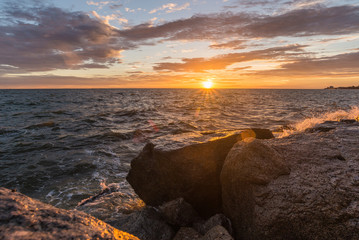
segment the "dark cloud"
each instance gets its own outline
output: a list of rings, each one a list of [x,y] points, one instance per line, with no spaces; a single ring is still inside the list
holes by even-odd
[[[215,49],[233,49],[235,50],[240,49],[244,49],[246,46],[243,44],[247,41],[243,40],[233,40],[228,42],[222,43],[211,44],[209,47]]]
[[[123,7],[123,5],[121,4],[112,4],[108,6],[110,7],[108,8],[115,10]]]
[[[195,15],[190,18],[177,20],[154,26],[150,24],[141,24],[125,30],[118,30],[99,20],[90,17],[86,14],[81,12],[70,12],[54,7],[49,7],[38,4],[30,8],[12,4],[0,10],[0,73],[17,73],[33,71],[45,71],[59,69],[105,68],[120,61],[120,52],[124,50],[133,49],[141,45],[154,45],[157,41],[186,40],[192,41],[199,40],[209,40],[217,43],[210,46],[212,48],[221,48],[240,49],[244,47],[245,41],[255,38],[272,38],[282,36],[303,36],[351,34],[359,32],[359,6],[316,7],[294,10],[274,16],[227,12],[218,14]],[[199,72],[214,69],[224,69],[233,63],[259,59],[278,58],[282,55],[288,57],[288,51],[297,51],[281,48],[273,49],[274,48],[243,53],[233,53],[208,59],[200,58],[186,58],[180,63],[165,62],[156,64],[154,69],[158,71],[188,71]],[[271,1],[259,0],[257,1],[242,1],[247,4],[266,4]],[[310,3],[309,0],[300,2]],[[227,43],[224,39],[231,39]],[[296,46],[297,50],[301,48]]]
[[[359,31],[359,7],[355,6],[341,6],[337,7],[304,9],[295,10],[278,16],[258,18],[255,22],[246,26],[243,30],[248,31],[248,35],[252,36],[265,37],[290,36],[301,36],[324,35],[333,35],[348,34]]]
[[[135,26],[127,30],[119,31],[120,36],[131,41],[141,41],[156,38],[164,38],[168,40],[186,40],[223,39],[224,33],[228,34],[229,25],[235,23],[235,26],[243,25],[242,27],[251,20],[251,16],[244,14],[238,14],[236,15],[229,12],[227,13],[204,15],[195,15],[190,18],[177,20],[153,27],[151,24],[143,24]]]
[[[165,70],[169,71],[180,72],[203,72],[207,70],[219,70],[224,69],[229,66],[235,63],[245,62],[253,60],[267,60],[281,58],[286,57],[287,60],[290,57],[296,57],[303,53],[303,45],[288,45],[290,46],[279,47],[253,51],[249,52],[239,53],[233,53],[221,55],[211,58],[207,59],[203,58],[186,58],[182,59],[183,63],[174,63],[170,62],[160,63],[154,66],[154,70],[159,71]]]
[[[107,67],[112,64],[120,61],[120,50],[131,48],[131,45],[122,43],[113,28],[104,23],[92,18],[81,12],[68,12],[55,7],[46,7],[24,8],[9,6],[1,11],[6,17],[7,24],[1,24],[0,29],[0,65],[12,66],[13,69],[18,68],[22,71],[44,71],[56,69],[102,68]]]
[[[295,62],[282,65],[281,68],[282,69],[270,71],[273,73],[280,73],[302,75],[311,75],[315,74],[326,75],[338,73],[340,74],[349,73],[354,73],[359,74],[359,50],[358,52],[354,52],[336,55],[335,56],[319,58],[307,58],[299,59]]]
[[[253,15],[241,13],[234,14],[230,12],[218,14],[200,15],[196,15],[190,18],[178,20],[155,26],[148,24],[141,24],[127,30],[119,31],[120,36],[131,41],[141,41],[158,38],[162,38],[168,40],[220,40],[231,37],[246,38],[254,38],[258,37],[265,38],[269,38],[281,36],[302,36],[350,34],[355,32],[359,32],[359,6],[347,6],[332,7],[328,8],[322,7],[316,7],[304,9],[293,10],[280,15],[272,16],[267,16]]]

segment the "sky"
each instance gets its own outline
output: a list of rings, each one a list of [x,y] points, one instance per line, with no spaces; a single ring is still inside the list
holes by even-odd
[[[301,89],[323,88],[329,86],[359,86],[359,0],[186,0],[182,1],[168,0],[149,1],[145,0],[26,0],[11,1],[0,0],[0,89],[15,88],[202,88],[204,82],[212,82],[214,88],[248,88]]]

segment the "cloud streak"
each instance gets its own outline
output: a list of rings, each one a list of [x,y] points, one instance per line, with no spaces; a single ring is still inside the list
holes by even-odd
[[[178,6],[179,5],[175,3],[171,3],[165,4],[158,8],[154,9],[148,12],[151,14],[153,14],[160,11],[165,11],[167,13],[171,13],[177,11],[179,11],[187,9],[190,5],[191,4],[187,2],[182,5]]]
[[[225,69],[229,66],[236,63],[246,62],[256,60],[273,60],[273,59],[286,57],[287,60],[290,57],[296,57],[303,53],[303,45],[291,45],[289,46],[279,47],[253,51],[249,52],[239,53],[233,53],[221,55],[211,58],[206,59],[204,58],[183,58],[181,63],[175,63],[169,62],[159,63],[153,67],[154,70],[159,71],[164,71],[162,70],[177,72],[204,72],[210,70],[221,70]]]
[[[217,14],[199,15],[195,15],[191,18],[183,19],[165,23],[161,25],[155,26],[148,24],[141,24],[119,32],[120,36],[130,41],[141,41],[159,38],[166,40],[188,40],[192,41],[199,40],[223,40],[223,38],[245,38],[249,39],[256,38],[270,38],[284,36],[296,37],[301,36],[328,35],[335,35],[350,34],[355,32],[359,32],[359,6],[349,6],[326,7],[318,7],[293,10],[280,15],[271,16],[263,15],[254,15],[242,13],[233,13],[229,12]]]

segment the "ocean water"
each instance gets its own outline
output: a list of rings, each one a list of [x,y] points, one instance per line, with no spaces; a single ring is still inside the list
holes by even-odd
[[[282,137],[305,129],[326,120],[338,120],[342,118],[355,118],[359,116],[359,90],[240,90],[236,89],[210,90],[188,89],[92,89],[90,90],[0,90],[0,186],[17,189],[21,192],[30,196],[63,208],[72,208],[80,201],[98,192],[103,184],[116,183],[124,183],[131,161],[141,150],[146,142],[161,139],[161,141],[186,141],[186,136],[199,135],[209,138],[220,132],[229,132],[251,127],[268,128],[276,132],[276,137]]]

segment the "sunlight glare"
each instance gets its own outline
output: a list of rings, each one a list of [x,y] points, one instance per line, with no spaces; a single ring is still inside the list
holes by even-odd
[[[202,83],[204,88],[208,89],[212,88],[213,84],[214,83],[210,80],[208,80]]]

